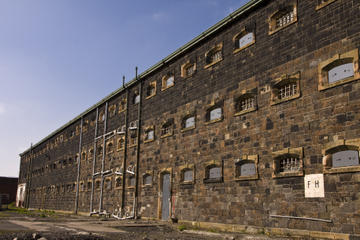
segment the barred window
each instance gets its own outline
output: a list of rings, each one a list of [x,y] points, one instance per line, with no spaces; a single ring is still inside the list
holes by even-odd
[[[285,99],[293,96],[297,94],[298,92],[297,84],[295,83],[289,83],[284,85],[280,87],[279,86],[278,97],[280,99]]]
[[[117,187],[117,188],[122,186],[122,182],[120,177],[117,177],[115,181],[115,187]]]
[[[279,28],[294,21],[294,13],[293,11],[290,11],[286,12],[276,18],[276,28]]]
[[[244,94],[236,99],[235,100],[235,109],[236,113],[240,113],[249,112],[249,110],[255,110],[256,108],[256,99],[254,95],[252,94]]]
[[[173,134],[173,119],[171,119],[169,120],[162,125],[161,131],[161,135],[162,137],[169,136]]]
[[[185,70],[185,74],[186,76],[190,76],[194,74],[195,70],[194,65],[190,65],[186,67]]]
[[[287,155],[289,156],[285,156],[279,160],[279,167],[278,171],[281,172],[295,172],[300,170],[300,164],[299,157],[297,156]]]
[[[212,63],[222,60],[222,54],[221,50],[218,50],[218,51],[211,53],[208,57],[207,63],[209,64]]]

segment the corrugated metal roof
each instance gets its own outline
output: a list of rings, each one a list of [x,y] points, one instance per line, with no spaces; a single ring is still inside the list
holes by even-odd
[[[84,116],[115,96],[134,84],[141,79],[161,68],[165,64],[171,61],[175,58],[182,54],[203,40],[226,26],[235,19],[247,12],[262,2],[267,0],[252,0],[247,3],[226,17],[222,20],[205,31],[196,37],[186,44],[179,48],[174,52],[169,55],[145,71],[138,76],[138,79],[133,79],[127,83],[122,87],[114,91],[104,98],[97,103],[90,107],[73,119],[56,130],[51,133],[33,146],[33,149],[50,138],[60,132],[64,129],[80,119]],[[29,148],[19,155],[21,156],[28,152],[31,149]]]

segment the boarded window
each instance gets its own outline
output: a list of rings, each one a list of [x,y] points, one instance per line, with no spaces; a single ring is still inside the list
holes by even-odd
[[[136,182],[135,177],[130,177],[129,182],[130,186],[135,186],[135,180]]]
[[[221,119],[222,115],[222,110],[219,106],[218,108],[212,109],[210,112],[209,120],[211,121],[219,119]]]
[[[353,63],[347,63],[335,67],[329,70],[328,73],[328,77],[329,83],[333,83],[344,79],[349,77],[353,77],[354,76],[354,72]]]
[[[193,181],[193,170],[191,169],[187,169],[183,171],[183,180],[184,182],[188,182]]]
[[[140,102],[140,95],[139,94],[135,94],[133,103],[136,104]]]
[[[173,85],[174,83],[174,76],[169,76],[166,80],[166,87],[169,87]]]
[[[152,183],[152,176],[148,174],[144,176],[144,185],[151,185]]]
[[[238,42],[239,48],[242,48],[252,43],[253,43],[254,39],[254,34],[251,32],[250,32],[239,38]]]
[[[248,176],[252,176],[256,174],[256,166],[254,162],[250,161],[242,161],[236,164],[236,175],[237,177]]]
[[[107,190],[111,190],[112,186],[111,181],[110,179],[106,179],[105,184],[106,191]]]
[[[195,117],[193,116],[189,116],[191,117],[187,117],[185,120],[185,124],[184,124],[185,126],[183,127],[187,128],[194,127],[195,125]]]
[[[154,130],[152,129],[150,129],[146,131],[145,134],[145,140],[148,141],[155,139],[154,138]]]
[[[332,155],[332,167],[339,167],[354,166],[358,166],[359,164],[359,152],[354,150],[347,150],[345,151],[340,151],[333,154]]]
[[[209,179],[212,179],[221,178],[221,168],[219,167],[212,167],[210,168],[209,169]]]

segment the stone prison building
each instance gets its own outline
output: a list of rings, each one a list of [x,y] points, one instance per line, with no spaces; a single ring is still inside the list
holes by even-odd
[[[116,218],[142,218],[170,220],[201,226],[217,226],[234,230],[244,230],[248,226],[282,232],[286,230],[298,233],[349,236],[360,234],[360,84],[359,59],[360,37],[360,0],[252,0],[153,66],[126,83],[119,81],[121,87],[21,154],[19,185],[23,194],[23,205],[28,208],[48,209],[90,214],[109,214]]]

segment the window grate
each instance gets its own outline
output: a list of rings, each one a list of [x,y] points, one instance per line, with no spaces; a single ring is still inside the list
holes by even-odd
[[[255,99],[253,98],[245,98],[247,99],[242,99],[240,102],[241,109],[239,110],[242,111],[243,111],[251,109],[255,107]]]
[[[188,65],[190,66],[186,67],[185,72],[186,76],[191,76],[193,73],[194,75],[195,69],[194,65]]]
[[[293,96],[297,94],[298,93],[297,84],[295,83],[291,83],[284,85],[279,88],[279,96],[278,94],[279,99],[285,99]]]
[[[288,158],[281,159],[280,162],[279,168],[279,172],[295,172],[300,170],[300,163],[299,158],[295,157],[286,157]]]
[[[277,18],[276,19],[276,28],[279,28],[294,21],[294,12],[292,11],[288,12],[287,12]]]
[[[209,59],[210,61],[208,62],[213,63],[219,61],[222,59],[222,53],[221,51],[218,51],[214,52],[214,53],[210,55],[210,59]]]
[[[166,135],[171,134],[171,125],[165,125],[167,126],[163,126],[161,130],[161,134],[162,136]]]

